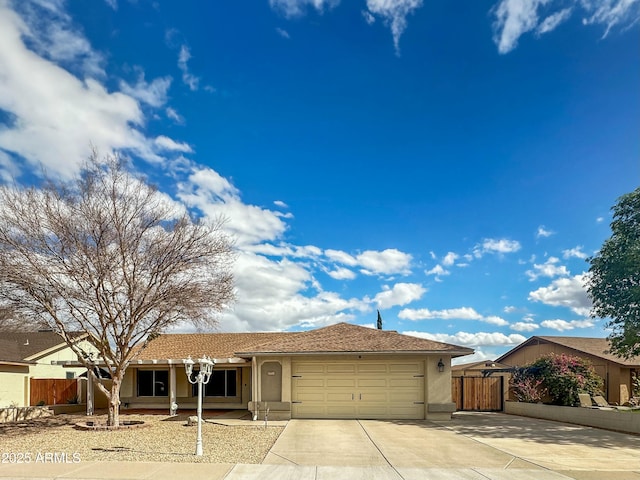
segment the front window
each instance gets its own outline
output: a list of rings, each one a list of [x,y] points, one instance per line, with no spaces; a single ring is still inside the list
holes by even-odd
[[[142,397],[146,396],[151,397],[168,397],[168,370],[138,370],[137,380],[138,396]]]
[[[237,397],[237,370],[233,369],[223,369],[215,370],[215,368],[208,383],[204,385],[205,389],[204,394],[207,397]],[[192,395],[197,397],[197,384],[192,386]],[[195,371],[194,376],[195,378],[196,372]]]

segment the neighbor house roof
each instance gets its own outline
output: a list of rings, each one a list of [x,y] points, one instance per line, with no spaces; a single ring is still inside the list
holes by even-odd
[[[36,332],[3,332],[0,342],[0,362],[28,364],[39,357],[55,350],[66,347],[65,341],[57,333],[50,331],[38,331]],[[87,335],[75,334],[75,336],[85,336]]]
[[[453,365],[452,364],[451,371],[476,370],[480,370],[499,369],[503,368],[508,367],[507,365],[498,363],[498,362],[491,360],[484,360],[468,363]]]
[[[189,356],[196,358],[205,355],[219,359],[269,354],[322,353],[398,353],[402,352],[417,353],[439,353],[459,356],[473,353],[472,349],[400,334],[394,331],[384,331],[343,323],[304,332],[238,333],[219,333],[163,334],[152,340],[136,359],[142,362],[153,360],[170,359],[183,359]]]
[[[236,352],[237,356],[252,356],[258,354],[263,354],[360,353],[436,353],[449,354],[455,357],[473,353],[472,349],[421,338],[400,334],[395,331],[386,331],[344,323],[339,323],[326,327],[309,331],[295,333],[278,339],[272,342]]]
[[[511,354],[524,347],[541,343],[555,344],[575,351],[577,354],[584,353],[626,366],[640,366],[640,358],[636,357],[625,359],[609,352],[610,346],[609,341],[605,338],[573,337],[547,336],[534,336],[503,355],[496,360],[496,362],[502,362]]]

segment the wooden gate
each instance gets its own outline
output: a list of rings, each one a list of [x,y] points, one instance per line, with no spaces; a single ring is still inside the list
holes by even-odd
[[[472,411],[503,411],[504,376],[497,376],[495,377],[452,377],[452,399],[455,401],[457,410]]]
[[[43,401],[45,405],[67,404],[71,400],[77,400],[77,379],[32,379],[30,381],[30,405],[34,406]]]

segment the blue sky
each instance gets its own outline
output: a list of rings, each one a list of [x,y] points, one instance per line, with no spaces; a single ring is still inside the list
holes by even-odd
[[[609,237],[610,208],[619,196],[635,189],[640,181],[640,0],[508,0],[456,2],[431,0],[281,0],[182,2],[134,0],[78,1],[0,1],[0,180],[36,183],[43,168],[51,175],[70,178],[94,146],[103,154],[121,152],[160,189],[205,216],[225,215],[239,251],[236,266],[237,303],[219,319],[221,331],[303,330],[343,321],[373,326],[379,308],[386,328],[477,349],[473,359],[494,358],[532,335],[606,336],[604,321],[589,318],[589,301],[583,286],[587,258]]]

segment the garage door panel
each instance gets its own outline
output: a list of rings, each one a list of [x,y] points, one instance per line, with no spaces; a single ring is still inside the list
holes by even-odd
[[[321,403],[326,401],[326,394],[323,392],[313,391],[315,392],[300,392],[296,397],[296,401],[307,402],[317,402]]]
[[[353,395],[354,394],[345,392],[341,393],[335,392],[327,392],[325,398],[327,402],[351,402],[355,399],[353,399]]]
[[[389,400],[387,392],[364,392],[358,396],[358,400],[363,403],[382,403],[386,404]]]
[[[388,385],[388,379],[384,378],[359,378],[357,384],[357,386],[361,388],[382,388],[386,389]]]
[[[424,419],[424,363],[420,361],[367,361],[337,362],[316,360],[307,362],[301,361],[292,363],[292,372],[294,377],[292,383],[292,418],[351,418],[374,419]]]
[[[418,388],[423,384],[424,380],[421,378],[389,378],[389,386],[393,388],[409,388],[414,389]]]
[[[379,363],[381,364],[361,364],[357,365],[357,372],[360,374],[385,374],[388,372],[388,368],[387,364]]]
[[[356,380],[353,378],[328,378],[326,381],[326,388],[349,388],[353,389],[356,385]]]
[[[354,374],[356,371],[356,366],[353,364],[326,364],[326,374]]]
[[[324,387],[325,385],[325,379],[321,378],[310,378],[304,377],[306,378],[301,378],[293,379],[297,389],[311,388]]]

